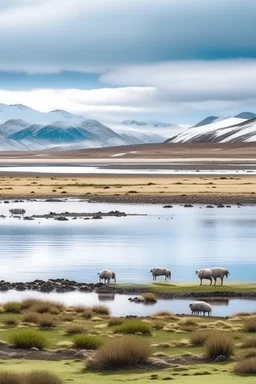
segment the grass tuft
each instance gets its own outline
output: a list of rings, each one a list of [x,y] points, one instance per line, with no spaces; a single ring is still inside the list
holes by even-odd
[[[17,318],[14,316],[10,316],[6,318],[3,321],[5,325],[10,326],[17,326],[19,322]]]
[[[73,324],[69,326],[66,329],[67,336],[68,335],[74,335],[86,333],[87,330],[86,329],[83,325]]]
[[[214,333],[212,331],[204,330],[199,330],[192,332],[192,334],[190,336],[190,341],[192,345],[197,346],[202,346],[206,343],[207,339]]]
[[[220,355],[222,355],[228,358],[232,355],[234,347],[234,344],[231,336],[225,333],[217,332],[213,334],[207,338],[205,345],[206,350],[206,354],[208,358],[213,360],[219,356]]]
[[[20,313],[21,311],[21,306],[19,302],[18,302],[12,301],[14,302],[8,302],[3,305],[4,311],[8,313]]]
[[[39,331],[31,329],[29,330],[21,330],[10,335],[10,341],[14,346],[15,347],[21,349],[29,349],[33,347],[35,347],[39,349],[40,350],[44,349],[47,345],[47,338]]]
[[[119,325],[123,324],[124,320],[124,319],[112,317],[113,318],[110,318],[108,322],[108,326],[119,326]]]
[[[128,321],[124,321],[124,323],[114,329],[114,333],[133,334],[139,333],[143,335],[151,335],[152,333],[152,329],[151,325],[140,320],[126,320]]]
[[[1,371],[0,374],[0,384],[19,384],[23,383],[23,375],[20,374],[15,372],[5,371]]]
[[[100,337],[96,336],[94,336],[81,334],[74,337],[73,342],[75,347],[83,349],[93,350],[97,349],[103,345],[103,341]]]
[[[242,348],[256,348],[256,336],[252,336],[254,337],[249,337],[244,340],[242,344]]]
[[[147,304],[153,304],[157,302],[157,298],[155,294],[151,292],[148,292],[144,293],[141,295],[144,299]]]
[[[87,363],[87,368],[93,370],[112,370],[135,367],[139,364],[147,363],[151,353],[150,347],[147,341],[145,341],[133,336],[126,336],[119,339],[115,339],[110,341],[98,350],[95,355],[93,359],[90,359]]]
[[[101,315],[110,315],[110,311],[108,307],[104,305],[94,305],[91,309],[94,314]]]
[[[39,371],[33,371],[27,374],[25,378],[25,383],[28,384],[62,384],[62,380],[56,375],[53,373],[47,371],[43,371],[37,370]]]
[[[244,327],[245,331],[250,332],[256,332],[256,316],[250,316],[252,317],[248,317],[244,322]]]
[[[38,325],[42,328],[52,328],[56,326],[56,321],[54,317],[50,314],[49,313],[45,313],[41,315],[40,315],[38,319]]]
[[[23,322],[29,323],[38,324],[39,320],[39,314],[35,312],[29,311],[27,312],[25,312],[23,318]]]
[[[237,374],[250,374],[255,375],[256,373],[256,357],[253,357],[246,359],[239,362],[235,365],[233,372]]]

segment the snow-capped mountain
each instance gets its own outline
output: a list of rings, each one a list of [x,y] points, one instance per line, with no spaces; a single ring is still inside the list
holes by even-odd
[[[33,109],[24,105],[20,104],[15,104],[11,105],[1,104],[0,102],[0,124],[9,120],[17,120],[21,119],[31,124],[35,123],[42,124],[46,124],[51,123],[54,121],[64,121],[72,123],[80,123],[87,119],[86,117],[78,115],[73,114],[63,110],[57,110],[45,113]]]
[[[159,127],[163,128],[172,127],[177,127],[177,125],[163,122],[155,121],[145,121],[129,120],[125,120],[120,123],[122,125],[123,125],[139,127],[153,127],[157,128]]]
[[[209,142],[222,143],[243,142],[247,142],[256,141],[256,115],[250,112],[243,112],[235,117],[219,118],[215,118],[212,123],[204,124],[200,123],[192,127],[187,129],[179,134],[167,140],[166,142],[175,143],[205,143]],[[207,122],[207,119],[203,120]],[[254,116],[253,118],[250,116]]]
[[[87,119],[83,116],[77,115],[61,110],[57,110],[47,113],[43,113],[22,105],[12,105],[0,104],[0,150],[42,150],[54,148],[57,149],[76,149],[125,145],[132,144],[139,144],[159,142],[163,142],[166,137],[160,134],[155,135],[154,133],[146,130],[141,131],[128,128],[119,130],[112,129],[96,120]]]

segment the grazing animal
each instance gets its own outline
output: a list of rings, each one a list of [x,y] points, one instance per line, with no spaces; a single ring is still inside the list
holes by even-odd
[[[99,277],[99,281],[100,283],[102,279],[103,280],[105,284],[109,284],[112,278],[116,283],[116,275],[113,271],[109,270],[105,270],[107,269],[103,270],[99,272],[98,273]]]
[[[211,269],[198,269],[200,270],[196,270],[195,273],[199,277],[200,281],[200,285],[202,285],[202,281],[203,279],[210,280],[210,285],[212,285],[213,274]]]
[[[23,217],[24,216],[26,212],[25,209],[22,209],[14,208],[9,210],[10,216],[17,215],[19,215]]]
[[[220,278],[221,282],[221,285],[223,285],[223,281],[224,277],[227,277],[227,279],[229,274],[230,274],[228,270],[224,268],[220,267],[213,267],[215,268],[211,268],[212,272],[212,276],[214,280],[214,285],[216,285],[217,279],[218,278]]]
[[[195,314],[200,314],[202,312],[204,315],[205,317],[205,313],[208,313],[208,317],[211,314],[212,310],[212,309],[211,305],[203,301],[199,301],[190,304],[189,307],[191,309],[192,315]]]
[[[171,271],[169,269],[165,268],[154,268],[150,270],[150,273],[152,273],[153,279],[154,280],[156,280],[156,277],[159,276],[165,276],[165,280],[169,279],[170,281],[171,277]]]

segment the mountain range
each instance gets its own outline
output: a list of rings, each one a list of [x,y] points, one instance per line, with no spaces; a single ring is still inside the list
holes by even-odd
[[[248,142],[252,142],[256,141],[256,114],[249,112],[244,112],[232,117],[224,117],[210,116],[193,126],[166,140],[166,142],[173,143],[225,143]]]
[[[57,110],[46,113],[35,110],[24,105],[18,104],[12,105],[0,104],[0,150],[43,150],[58,149],[62,150],[69,149],[95,148],[101,147],[127,145],[131,144],[156,143],[162,142],[167,138],[163,134],[150,131],[130,128],[128,124],[121,124],[117,130],[111,128],[96,120],[89,119],[83,116],[69,113],[63,110]],[[144,125],[148,125],[146,121]]]

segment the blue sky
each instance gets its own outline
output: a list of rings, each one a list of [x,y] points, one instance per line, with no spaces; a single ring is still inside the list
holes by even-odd
[[[22,103],[43,111],[60,108],[102,120],[118,121],[129,118],[159,120],[180,123],[193,123],[208,115],[230,115],[245,110],[255,111],[256,91],[256,0],[71,0],[0,0],[0,103]]]

